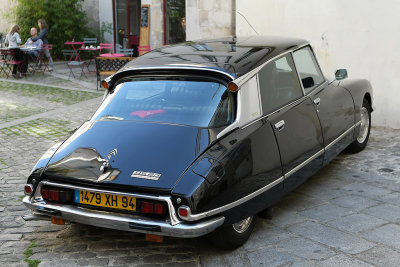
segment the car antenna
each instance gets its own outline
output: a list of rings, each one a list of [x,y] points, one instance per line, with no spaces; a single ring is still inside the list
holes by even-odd
[[[255,29],[250,23],[244,15],[237,10],[236,11],[239,15],[243,17],[248,24],[254,31],[258,36],[259,34]]]

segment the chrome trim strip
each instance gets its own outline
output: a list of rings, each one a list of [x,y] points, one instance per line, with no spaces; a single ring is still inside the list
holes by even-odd
[[[295,167],[291,170],[284,174],[285,179],[286,179],[292,175],[294,173],[306,165],[319,156],[324,153],[325,149],[322,149],[315,154],[306,160],[302,163]]]
[[[325,148],[326,150],[330,148],[338,142],[343,138],[352,130],[356,127],[361,124],[361,121],[359,121],[338,137],[329,144],[325,146]]]
[[[338,142],[347,135],[347,134],[361,123],[361,121],[352,126],[342,134],[329,144],[312,156],[305,161],[294,168],[288,172],[284,174],[286,180],[286,178],[287,178],[300,169],[322,154],[324,153],[324,151],[330,148],[335,144]]]
[[[123,217],[118,214],[106,213],[92,212],[87,209],[70,205],[63,205],[41,202],[31,202],[28,195],[22,200],[26,207],[40,214],[50,216],[51,216],[44,211],[57,211],[61,215],[56,215],[56,217],[61,217],[68,221],[114,229],[133,232],[147,233],[161,235],[185,238],[189,238],[201,236],[210,233],[223,224],[225,218],[221,216],[204,221],[189,224],[184,222],[181,222],[175,225],[171,225],[166,222],[153,219],[151,220],[143,220],[142,218],[128,217]],[[131,226],[133,225],[139,226],[140,229]],[[34,219],[43,219],[43,215],[41,218],[31,218]]]
[[[284,176],[282,176],[271,183],[246,196],[233,202],[212,210],[207,211],[202,213],[194,214],[192,214],[190,208],[188,210],[188,216],[186,217],[181,218],[188,221],[194,221],[198,220],[223,212],[241,204],[257,196],[276,185],[284,181]]]
[[[129,196],[137,198],[141,198],[154,200],[166,202],[168,206],[169,214],[171,225],[177,225],[180,221],[177,216],[171,199],[169,196],[156,196],[134,193],[127,193],[116,191],[106,190],[87,187],[82,186],[78,186],[47,181],[41,181],[38,186],[35,193],[34,199],[38,198],[42,200],[40,193],[41,186],[50,186],[66,188],[76,190],[84,190],[94,192],[110,194],[116,194],[125,196]]]

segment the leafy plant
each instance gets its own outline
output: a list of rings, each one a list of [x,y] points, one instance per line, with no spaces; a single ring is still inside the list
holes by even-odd
[[[23,41],[27,40],[30,36],[30,29],[34,27],[38,28],[37,20],[41,18],[44,18],[49,26],[49,43],[53,45],[52,58],[62,58],[62,54],[61,50],[65,48],[64,42],[74,39],[77,41],[81,41],[84,37],[93,36],[93,31],[87,27],[87,17],[82,8],[83,0],[14,0],[16,3],[15,7],[11,10],[7,17],[11,21],[15,21],[20,27],[20,36]]]

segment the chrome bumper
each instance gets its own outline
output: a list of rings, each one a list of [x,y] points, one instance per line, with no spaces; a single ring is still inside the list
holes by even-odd
[[[187,238],[202,236],[211,232],[223,224],[225,218],[221,216],[191,223],[187,223],[181,221],[173,225],[167,222],[158,220],[146,219],[139,217],[126,217],[126,215],[122,215],[105,212],[100,212],[71,205],[48,203],[43,201],[31,202],[30,197],[26,196],[23,200],[23,203],[30,209],[39,214],[50,216],[59,217],[69,221],[90,225],[126,231],[145,233],[176,237]],[[30,218],[36,218],[34,216]]]

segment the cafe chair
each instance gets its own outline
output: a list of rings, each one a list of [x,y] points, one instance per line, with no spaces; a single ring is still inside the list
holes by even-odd
[[[84,61],[79,60],[78,53],[78,51],[74,50],[62,50],[63,55],[70,72],[68,79],[72,74],[73,78],[76,78],[74,73],[73,70],[75,68],[80,68],[81,71],[80,76],[81,77],[82,75],[86,77],[87,79],[87,77],[84,72],[84,69],[86,65],[86,62]]]
[[[125,49],[117,48],[117,53],[124,54],[124,56],[128,57],[132,57],[134,52],[134,49]]]
[[[6,79],[7,78],[12,75],[12,70],[14,66],[17,66],[17,71],[21,72],[22,70],[22,63],[25,61],[21,60],[16,60],[15,57],[15,53],[13,49],[4,49],[0,50],[4,61],[3,62],[3,71],[6,75]]]
[[[83,42],[85,46],[89,46],[91,45],[96,46],[97,42],[97,38],[85,38],[84,37]]]
[[[49,60],[45,55],[45,51],[47,50],[51,55],[51,52],[53,48],[53,44],[43,44],[40,53],[39,57],[37,59],[37,67],[35,70],[35,71],[39,71],[43,73],[46,71],[51,72],[52,72],[52,68],[51,70],[49,64]]]
[[[104,56],[104,54],[111,53],[112,53],[113,48],[113,44],[109,43],[100,43],[100,57]],[[105,50],[109,51],[106,53],[103,51]]]

